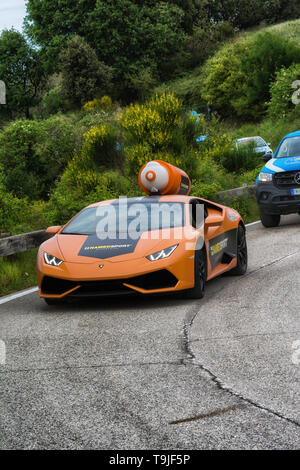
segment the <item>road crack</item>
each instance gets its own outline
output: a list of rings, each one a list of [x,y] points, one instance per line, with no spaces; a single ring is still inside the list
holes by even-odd
[[[167,365],[176,366],[181,365],[179,366],[185,365],[185,358],[180,358],[175,361],[148,362],[137,362],[119,363],[103,364],[81,365],[65,365],[50,367],[39,367],[12,369],[6,369],[0,370],[0,375],[3,375],[13,373],[44,372],[54,372],[62,370],[81,370],[79,369],[87,370],[91,369],[112,368],[133,367],[154,366]]]
[[[272,409],[253,400],[234,390],[222,382],[220,378],[207,367],[198,361],[195,354],[192,349],[190,337],[190,332],[195,319],[199,313],[199,307],[196,305],[188,314],[184,323],[183,330],[183,342],[182,340],[183,351],[185,351],[187,358],[184,362],[187,365],[192,365],[197,367],[208,375],[209,379],[216,385],[218,389],[227,393],[234,397],[239,399],[248,404],[258,409],[268,413],[274,416],[298,427],[300,427],[300,423],[295,419],[285,416],[284,414]]]

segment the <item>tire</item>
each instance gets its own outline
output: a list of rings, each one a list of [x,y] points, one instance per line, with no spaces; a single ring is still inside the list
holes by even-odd
[[[260,218],[263,226],[267,228],[276,227],[279,225],[281,217],[280,215],[270,215],[266,214],[260,210]]]
[[[205,290],[205,286],[207,275],[207,266],[206,253],[205,249],[195,251],[194,266],[194,287],[186,292],[186,298],[193,299],[198,299],[203,298]]]
[[[58,299],[46,298],[44,298],[44,300],[48,306],[55,306],[63,303],[62,302],[62,301]]]
[[[243,226],[239,224],[237,235],[237,266],[230,271],[230,274],[235,275],[244,275],[247,271],[248,259],[247,244],[245,230]]]

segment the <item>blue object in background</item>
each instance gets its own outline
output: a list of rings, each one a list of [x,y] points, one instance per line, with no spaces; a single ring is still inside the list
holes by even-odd
[[[196,142],[199,143],[203,142],[209,137],[206,135],[203,135],[199,136],[197,139],[196,137]]]

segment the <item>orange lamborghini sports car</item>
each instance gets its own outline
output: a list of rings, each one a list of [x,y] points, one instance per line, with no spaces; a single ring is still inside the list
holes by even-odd
[[[37,267],[40,296],[49,304],[54,304],[63,300],[88,297],[111,296],[139,293],[145,295],[181,291],[190,298],[203,298],[206,281],[229,271],[236,275],[243,275],[247,269],[247,250],[245,226],[241,216],[233,209],[196,197],[189,196],[191,182],[185,172],[169,164],[158,160],[147,163],[140,171],[139,182],[147,196],[134,198],[123,198],[95,203],[85,208],[63,226],[48,227],[47,233],[53,236],[40,246],[37,259]]]

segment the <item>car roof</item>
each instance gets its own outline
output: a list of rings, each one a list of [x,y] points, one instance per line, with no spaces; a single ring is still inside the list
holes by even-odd
[[[300,130],[298,131],[296,131],[286,135],[283,139],[283,140],[287,138],[292,137],[300,136]]]
[[[254,139],[258,139],[258,138],[262,139],[262,137],[258,136],[251,136],[249,137],[245,137],[237,139],[237,141],[249,140]]]
[[[152,196],[131,197],[126,199],[130,203],[135,203],[148,202],[152,203],[159,202],[175,202],[188,203],[191,199],[195,199],[195,197],[183,195],[154,195]],[[123,199],[119,198],[121,199],[115,199],[100,201],[92,204],[87,207],[96,207],[102,205],[112,204]]]

